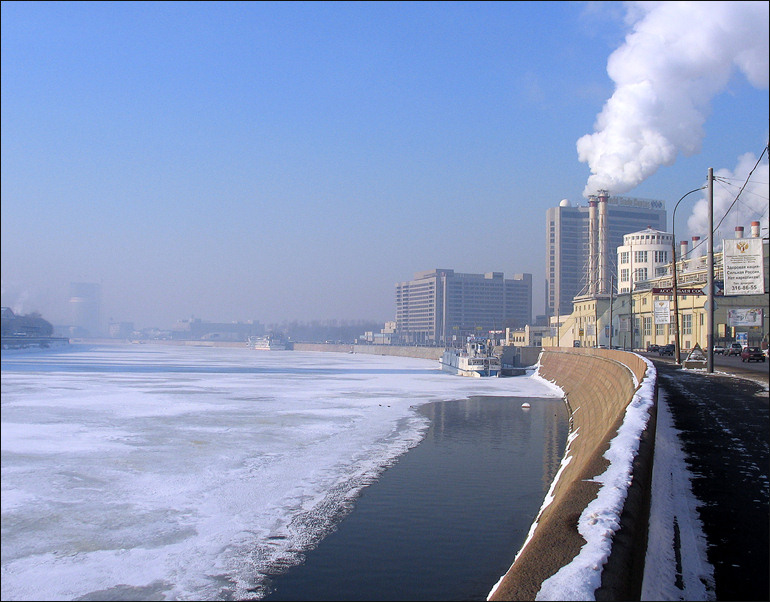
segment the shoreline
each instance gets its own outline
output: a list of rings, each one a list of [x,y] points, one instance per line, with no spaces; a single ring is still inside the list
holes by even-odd
[[[570,444],[571,458],[554,487],[552,502],[542,510],[531,537],[510,568],[489,595],[487,600],[535,600],[547,580],[559,574],[558,585],[549,584],[564,595],[564,589],[581,589],[576,595],[587,595],[586,589],[592,590],[596,600],[639,599],[643,575],[655,429],[655,393],[641,434],[638,449],[630,467],[632,477],[617,516],[596,515],[602,526],[607,518],[618,523],[606,525],[607,532],[596,542],[587,541],[582,532],[585,515],[590,504],[594,504],[601,490],[600,475],[604,475],[611,463],[605,456],[624,421],[639,384],[643,382],[649,366],[641,356],[620,351],[550,348],[543,351],[539,374],[562,388],[570,406],[575,438]],[[594,548],[594,556],[606,554],[604,562],[589,558],[588,566],[578,555]],[[606,549],[597,552],[595,548],[606,545]]]
[[[339,522],[337,529],[306,554],[306,562],[272,578],[265,600],[458,599],[485,600],[492,585],[511,563],[516,549],[521,548],[544,496],[559,467],[569,426],[566,406],[559,398],[527,398],[498,395],[489,395],[423,404],[416,410],[428,418],[431,424],[419,444],[404,453],[358,496],[350,513]],[[529,410],[520,407],[524,398],[532,403]]]

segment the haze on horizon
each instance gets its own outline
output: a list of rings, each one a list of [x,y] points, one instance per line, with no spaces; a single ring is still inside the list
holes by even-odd
[[[419,271],[442,268],[473,272],[533,273],[535,314],[544,313],[545,211],[565,198],[580,204],[596,186],[609,186],[610,193],[665,201],[669,216],[682,195],[704,184],[710,166],[720,179],[715,190],[715,215],[730,211],[714,241],[731,236],[732,227],[759,220],[768,236],[768,2],[545,2],[371,3],[15,2],[2,4],[2,158],[1,185],[2,304],[22,313],[37,311],[54,323],[67,322],[70,282],[100,283],[103,318],[165,328],[193,316],[209,321],[392,320],[395,312],[394,285]],[[704,234],[704,195],[692,195],[677,210],[677,238]]]

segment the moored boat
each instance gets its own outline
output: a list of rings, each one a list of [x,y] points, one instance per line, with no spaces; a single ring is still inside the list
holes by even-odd
[[[250,349],[261,350],[286,350],[287,348],[286,342],[274,335],[267,335],[263,336],[253,336],[248,338],[248,346]]]
[[[446,349],[439,361],[444,371],[463,376],[476,377],[495,377],[500,376],[501,368],[501,362],[500,357],[493,354],[488,344],[480,341],[469,341],[464,349]]]

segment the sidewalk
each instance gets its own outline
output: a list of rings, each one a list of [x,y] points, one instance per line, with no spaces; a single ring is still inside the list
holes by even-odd
[[[713,565],[717,600],[768,600],[770,595],[769,577],[770,511],[770,481],[767,476],[770,465],[770,415],[767,364],[751,365],[714,365],[714,374],[698,370],[684,370],[669,359],[650,357],[657,369],[659,387],[665,394],[693,477],[692,490],[700,505],[698,511],[707,541],[708,561]]]

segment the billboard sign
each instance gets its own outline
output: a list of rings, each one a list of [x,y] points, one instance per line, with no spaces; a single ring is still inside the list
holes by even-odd
[[[656,300],[653,305],[654,321],[655,324],[670,324],[670,302],[667,300]]]
[[[723,239],[724,295],[739,295],[764,294],[764,274],[762,246],[762,238],[750,238],[748,239]]]
[[[763,308],[735,308],[728,310],[728,324],[733,327],[740,326],[755,326],[760,327],[763,323]]]

